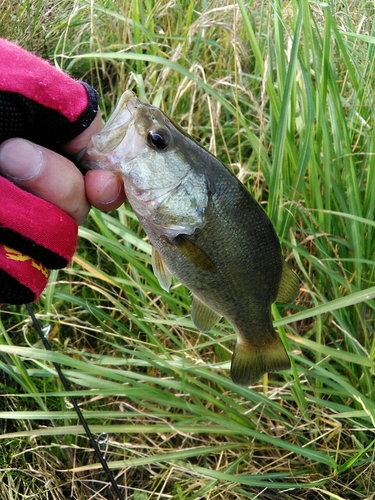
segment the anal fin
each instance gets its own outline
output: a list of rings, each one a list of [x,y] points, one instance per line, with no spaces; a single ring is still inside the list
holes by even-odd
[[[191,317],[193,322],[198,329],[203,332],[207,332],[211,330],[216,323],[220,320],[222,316],[215,311],[209,307],[200,299],[196,296],[194,294],[191,306]]]

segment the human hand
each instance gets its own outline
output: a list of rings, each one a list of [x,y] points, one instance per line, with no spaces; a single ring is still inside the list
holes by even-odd
[[[74,164],[67,158],[47,148],[21,138],[12,138],[7,140],[0,145],[0,174],[7,178],[20,187],[60,208],[77,222],[77,224],[81,224],[86,220],[91,204],[102,211],[111,210],[119,207],[123,202],[125,197],[122,179],[115,173],[102,170],[96,170],[88,171],[84,177]],[[88,144],[92,136],[102,128],[100,116],[99,114],[85,131],[62,147],[62,151],[67,155],[72,156],[78,153]]]
[[[0,38],[0,266],[0,303],[21,304],[37,300],[47,283],[48,275],[47,268],[57,269],[65,266],[71,259],[76,247],[78,224],[84,223],[91,204],[102,210],[110,210],[119,206],[124,198],[123,182],[112,172],[93,171],[84,176],[66,156],[73,156],[86,147],[93,134],[100,130],[101,122],[98,112],[97,92],[87,84],[77,81],[35,56],[7,41]]]

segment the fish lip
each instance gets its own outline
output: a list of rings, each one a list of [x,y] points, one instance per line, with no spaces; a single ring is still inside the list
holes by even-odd
[[[114,111],[108,120],[103,128],[110,128],[113,123],[117,121],[119,116],[123,110],[127,109],[133,118],[134,116],[134,110],[138,108],[141,103],[135,93],[130,90],[126,90],[122,95]],[[133,101],[133,105],[131,106],[132,101]]]
[[[76,161],[86,169],[101,169],[112,170],[112,167],[117,163],[118,159],[115,151],[121,143],[128,132],[129,127],[131,127],[136,117],[137,109],[142,104],[134,93],[128,89],[122,96],[113,113],[103,127],[98,133],[93,135],[88,145],[76,155]]]

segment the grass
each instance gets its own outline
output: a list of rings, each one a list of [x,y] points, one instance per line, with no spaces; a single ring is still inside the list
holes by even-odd
[[[189,318],[189,290],[175,281],[170,295],[160,288],[150,266],[150,245],[128,205],[106,215],[93,209],[86,224],[80,228],[79,249],[70,267],[51,273],[49,288],[34,308],[42,324],[48,326],[53,352],[43,350],[24,308],[1,307],[0,316],[0,417],[3,423],[0,438],[0,497],[5,500],[16,498],[61,499],[111,498],[110,490],[51,363],[60,362],[94,434],[106,433],[108,442],[101,445],[126,499],[273,499],[280,494],[286,499],[374,499],[375,401],[374,380],[375,214],[374,121],[374,16],[371,2],[248,1],[223,2],[85,0],[45,2],[28,0],[17,5],[13,3],[0,8],[0,35],[15,39],[75,76],[87,80],[99,89],[104,117],[108,116],[124,89],[133,87],[141,98],[159,106],[237,174],[268,213],[280,237],[285,255],[302,279],[301,294],[294,305],[272,307],[276,325],[291,355],[292,370],[266,376],[254,388],[235,387],[228,375],[235,335],[225,320],[207,335],[197,332]]]

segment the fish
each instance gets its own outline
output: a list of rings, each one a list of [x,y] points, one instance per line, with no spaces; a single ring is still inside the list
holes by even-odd
[[[223,316],[231,325],[238,336],[231,362],[230,377],[235,384],[246,386],[254,384],[266,373],[290,368],[290,359],[279,336],[273,327],[271,305],[275,302],[291,303],[298,296],[300,279],[283,258],[280,243],[273,226],[265,212],[241,182],[213,155],[200,145],[157,107],[141,102],[132,91],[125,91],[115,110],[101,131],[93,136],[81,160],[82,166],[87,169],[103,169],[119,172],[124,180],[126,196],[152,244],[152,266],[162,288],[169,292],[173,275],[189,289],[192,295],[191,308],[191,320],[200,331],[208,333]]]

